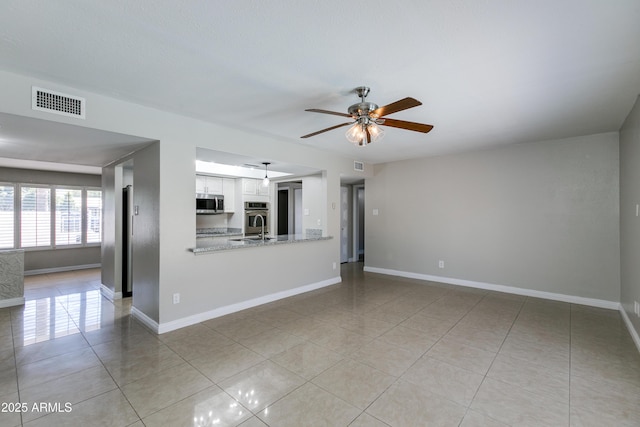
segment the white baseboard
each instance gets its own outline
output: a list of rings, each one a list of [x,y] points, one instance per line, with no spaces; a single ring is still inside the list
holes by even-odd
[[[341,282],[341,277],[339,276],[333,278],[288,290],[275,293],[218,308],[172,321],[158,324],[147,316],[132,307],[132,314],[157,333],[161,334],[192,325],[208,320],[278,300],[303,293],[315,290]]]
[[[639,352],[640,352],[640,337],[634,326],[628,316],[622,305],[621,303],[619,308],[622,318],[623,318],[629,332]]]
[[[32,270],[25,271],[23,275],[27,276],[52,273],[70,271],[86,269],[97,268],[101,268],[101,263],[94,264],[90,264],[70,266],[49,268]]]
[[[111,301],[122,299],[123,295],[122,292],[115,292],[108,287],[103,284],[100,285],[101,294]]]
[[[160,334],[159,330],[160,328],[158,323],[136,308],[132,306],[131,309],[131,313],[133,317],[140,321],[146,326],[150,329],[157,334]]]
[[[25,304],[25,297],[16,297],[18,298],[14,298],[4,299],[0,300],[0,308],[4,308],[16,306]]]
[[[618,310],[620,305],[619,302],[589,298],[528,289],[488,283],[445,277],[422,274],[381,268],[365,266],[363,271],[370,272],[436,282],[507,293],[565,302],[596,307],[609,309]]]

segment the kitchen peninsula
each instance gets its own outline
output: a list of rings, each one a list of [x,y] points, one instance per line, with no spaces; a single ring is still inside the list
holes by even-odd
[[[213,239],[197,239],[197,244],[196,248],[191,248],[190,251],[197,255],[207,253],[247,248],[300,243],[332,239],[331,236],[322,236],[321,230],[310,230],[305,234],[281,235],[273,237],[268,237],[263,240],[259,238],[244,238],[236,236],[224,237],[217,237]]]

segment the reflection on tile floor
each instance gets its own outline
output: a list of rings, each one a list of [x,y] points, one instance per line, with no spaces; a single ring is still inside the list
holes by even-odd
[[[638,426],[640,418],[640,356],[618,312],[614,311],[361,272],[363,263],[342,265],[343,283],[156,336],[130,316],[131,299],[110,302],[100,294],[100,270],[88,270],[27,277],[25,283],[26,305],[0,310],[0,426],[260,426],[430,426]]]

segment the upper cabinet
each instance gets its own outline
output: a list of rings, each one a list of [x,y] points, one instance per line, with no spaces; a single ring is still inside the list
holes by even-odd
[[[196,193],[219,195],[224,195],[224,213],[234,213],[236,208],[235,204],[236,198],[236,180],[233,178],[226,178],[204,175],[196,175]]]
[[[196,175],[196,193],[213,194],[219,195],[223,194],[223,178],[219,177],[210,176],[204,175]]]
[[[222,186],[223,190],[222,193],[224,196],[224,213],[235,213],[235,198],[236,200],[235,193],[236,193],[235,186],[235,179],[231,178],[222,178]]]
[[[264,196],[268,197],[270,193],[270,186],[266,186],[266,187],[262,185],[262,179],[244,178],[242,180],[243,184],[242,189],[243,187],[243,194],[246,196]]]

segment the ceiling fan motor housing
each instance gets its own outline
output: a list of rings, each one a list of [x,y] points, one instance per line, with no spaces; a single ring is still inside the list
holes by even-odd
[[[358,118],[364,116],[369,116],[370,113],[377,109],[378,109],[378,105],[374,103],[368,102],[362,102],[350,106],[348,109],[348,113],[354,117],[354,118]]]

